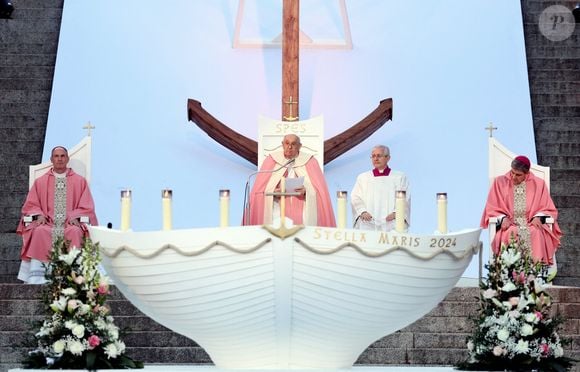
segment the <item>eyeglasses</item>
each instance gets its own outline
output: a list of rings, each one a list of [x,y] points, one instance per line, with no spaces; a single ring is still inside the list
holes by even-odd
[[[376,155],[371,155],[370,158],[372,159],[376,159],[374,158],[378,159],[383,157],[387,157],[390,155],[378,155],[374,154]]]

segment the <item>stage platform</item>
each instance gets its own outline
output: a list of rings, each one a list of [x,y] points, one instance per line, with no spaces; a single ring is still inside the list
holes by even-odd
[[[301,372],[424,372],[428,371],[439,372],[447,372],[456,371],[451,367],[439,367],[427,366],[423,367],[417,366],[355,366],[349,369],[220,369],[214,366],[190,365],[146,365],[144,369],[135,371],[160,372],[170,372],[174,371],[181,372],[191,371],[198,372],[280,372],[284,371]],[[23,372],[40,371],[42,370],[20,369],[12,369],[8,372]],[[111,370],[107,370],[107,372],[124,371],[129,371],[126,369],[115,369]],[[59,370],[63,372],[71,372],[80,370]]]

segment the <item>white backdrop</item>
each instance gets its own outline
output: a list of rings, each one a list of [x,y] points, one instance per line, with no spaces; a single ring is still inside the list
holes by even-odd
[[[93,132],[92,189],[101,225],[110,222],[118,228],[120,220],[120,189],[133,189],[132,229],[152,230],[161,228],[161,189],[173,189],[174,228],[217,226],[219,222],[218,189],[231,189],[231,225],[241,222],[244,185],[254,166],[213,141],[193,123],[187,121],[186,99],[201,100],[203,107],[234,130],[256,139],[258,114],[280,118],[281,74],[281,49],[232,49],[238,1],[177,0],[162,2],[148,0],[100,1],[66,0],[64,8],[44,155],[47,160],[51,147],[60,144],[71,147],[85,135],[82,127],[88,120],[97,127]],[[431,233],[436,227],[436,192],[448,192],[450,231],[478,226],[487,193],[487,131],[483,130],[491,120],[499,129],[494,135],[511,150],[535,158],[535,151],[520,4],[519,0],[448,0],[436,2],[424,0],[346,0],[353,43],[353,50],[302,49],[300,63],[300,97],[301,119],[324,114],[326,139],[343,131],[371,112],[383,98],[394,98],[393,120],[357,147],[324,167],[331,195],[342,189],[350,192],[358,173],[370,169],[369,151],[374,144],[386,144],[392,149],[391,167],[408,173],[412,189],[412,233]],[[337,0],[302,1],[302,30],[313,35],[342,37]],[[247,0],[245,30],[266,38],[281,31],[281,1]],[[477,274],[473,263],[467,275]]]

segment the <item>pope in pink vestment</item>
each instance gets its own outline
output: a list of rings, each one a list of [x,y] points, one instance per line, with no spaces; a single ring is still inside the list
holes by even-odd
[[[558,214],[557,210],[551,198],[546,183],[529,171],[524,177],[525,187],[525,224],[529,230],[532,256],[536,262],[540,261],[546,264],[552,264],[555,251],[559,248],[561,233],[558,225],[555,221],[551,230],[547,224],[538,225],[531,223],[535,216],[551,216],[556,222]],[[514,189],[517,185],[513,181],[514,176],[511,171],[496,178],[491,187],[481,221],[481,227],[488,228],[490,217],[502,217],[514,222],[517,218],[514,208]],[[502,243],[508,244],[512,235],[518,239],[521,227],[516,224],[512,224],[505,230],[499,228],[492,243],[493,253],[498,254]]]
[[[288,163],[289,159],[284,157],[283,152],[270,154],[264,161],[250,194],[248,215],[244,216],[243,225],[252,225],[271,224],[274,218],[273,213],[274,197],[266,194],[279,189],[282,178],[288,176],[289,172],[293,172],[290,176],[304,177],[304,195],[298,196],[286,196],[285,207],[285,216],[291,219],[296,224],[315,226],[335,227],[336,223],[326,182],[319,165],[315,158],[311,154],[299,153],[292,164],[287,167],[283,166]],[[285,190],[289,192],[294,190]]]
[[[44,216],[46,223],[41,224],[36,220],[25,226],[22,217],[16,232],[22,236],[23,242],[21,258],[24,262],[33,259],[47,263],[52,247],[52,231],[54,227],[55,214],[55,205],[54,201],[55,191],[55,175],[52,169],[35,181],[22,208],[22,216]],[[66,171],[66,211],[64,229],[64,240],[71,240],[71,246],[81,247],[82,239],[89,234],[85,225],[81,223],[72,224],[73,221],[85,216],[89,218],[89,223],[96,226],[98,222],[95,213],[94,203],[86,179],[72,171],[69,167]]]

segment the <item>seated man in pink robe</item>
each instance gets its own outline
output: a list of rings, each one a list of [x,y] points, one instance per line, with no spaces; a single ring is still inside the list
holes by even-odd
[[[98,225],[93,199],[86,180],[71,169],[67,167],[69,160],[68,152],[64,147],[58,146],[53,149],[51,153],[52,168],[48,172],[36,179],[28,194],[22,209],[22,216],[16,232],[23,237],[23,245],[21,253],[22,262],[18,278],[28,283],[44,283],[44,271],[42,263],[49,262],[53,242],[60,237],[70,241],[71,246],[81,247],[83,237],[88,235],[86,225],[80,221],[80,217],[87,217],[90,224]],[[32,222],[25,224],[24,218],[32,218]]]
[[[513,235],[525,249],[530,249],[534,260],[549,265],[553,264],[554,254],[560,244],[561,232],[557,223],[553,224],[552,229],[541,221],[541,217],[551,216],[556,222],[558,213],[549,193],[547,186],[544,181],[530,172],[530,160],[524,156],[518,156],[511,163],[511,171],[495,179],[491,187],[481,221],[481,226],[487,229],[490,218],[497,217],[500,226],[492,243],[493,253],[498,254],[502,243],[508,244]]]
[[[264,161],[250,194],[249,210],[245,212],[243,225],[251,225],[272,224],[274,219],[280,215],[280,197],[268,195],[268,193],[280,192],[282,178],[304,177],[303,186],[285,192],[297,192],[298,196],[285,196],[285,216],[291,219],[295,225],[301,224],[313,226],[320,226],[335,227],[336,223],[326,182],[318,163],[312,155],[300,153],[301,143],[299,137],[293,134],[285,136],[282,142],[283,151],[269,155]]]

